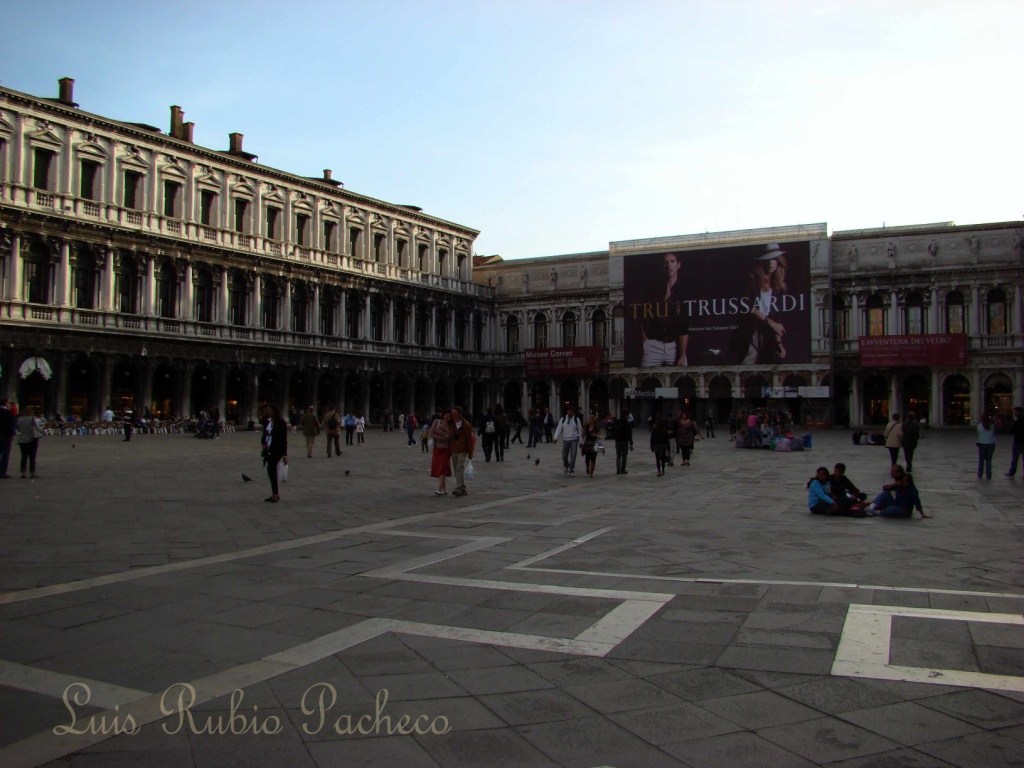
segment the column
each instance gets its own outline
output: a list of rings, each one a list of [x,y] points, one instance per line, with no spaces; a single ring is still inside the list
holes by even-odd
[[[436,346],[436,336],[435,329],[437,321],[437,311],[435,306],[431,306],[428,327],[427,346]]]
[[[969,332],[971,336],[980,336],[982,333],[979,287],[975,284],[971,289],[970,325]],[[973,409],[973,395],[972,397],[972,411]]]
[[[280,367],[277,373],[280,380],[280,384],[277,390],[282,395],[281,399],[278,403],[285,420],[290,422],[289,415],[290,384],[292,371],[286,367]],[[302,404],[296,404],[297,410]]]
[[[1018,281],[1015,285],[1014,290],[1012,320],[1010,329],[1010,333],[1016,336],[1021,336],[1024,332],[1024,306],[1022,306],[1022,299],[1024,299],[1024,289],[1022,289],[1022,284]],[[1022,402],[1019,397],[1014,401],[1020,403]]]
[[[455,322],[456,314],[454,307],[449,313],[448,320],[447,348],[455,348],[456,334]]]
[[[395,339],[395,303],[393,299],[388,301],[388,306],[386,316],[385,341],[389,343],[393,343]],[[393,226],[391,232],[393,233]]]
[[[549,404],[548,406],[556,421],[561,415],[559,395],[559,382],[553,380],[549,382]]]
[[[219,322],[224,325],[227,325],[229,321],[229,291],[230,275],[229,271],[226,267],[222,267],[220,279],[219,306]],[[221,414],[226,413],[222,407]]]
[[[68,415],[68,403],[67,396],[69,372],[72,360],[70,355],[62,355],[54,360],[57,366],[57,388],[55,408],[55,412],[61,414],[65,419]]]
[[[12,301],[22,301],[23,279],[23,264],[21,256],[21,235],[15,234],[12,239],[10,258],[10,266],[8,288],[8,298]]]
[[[321,292],[319,283],[313,283],[311,300],[307,307],[307,330],[309,333],[319,335],[321,331],[319,319],[320,317],[320,294]]]
[[[370,338],[369,328],[371,299],[371,293],[368,291],[365,295],[359,326],[359,338],[365,340]],[[364,410],[364,417],[367,411]]]
[[[339,303],[339,312],[340,316],[337,336],[347,336],[347,320],[346,301],[347,291],[343,288],[340,292]],[[339,404],[339,408],[343,409],[344,402]]]
[[[902,410],[900,401],[901,389],[899,379],[899,374],[894,372],[891,376],[889,404],[889,416],[893,413],[899,413],[902,419],[905,415]]]
[[[827,340],[822,338],[821,328],[822,324],[821,322],[823,313],[825,309],[822,296],[814,295],[814,308],[811,314],[811,332],[812,352],[829,348]]]
[[[112,247],[107,247],[105,253],[105,259],[102,279],[103,283],[102,288],[102,307],[105,312],[113,312],[115,307],[115,301],[114,290],[115,284],[114,261],[114,251]]]
[[[184,365],[184,374],[182,380],[179,417],[189,419],[192,415],[191,392],[192,380],[195,366],[191,362]]]
[[[179,316],[186,320],[194,320],[193,309],[194,298],[193,268],[191,262],[187,262],[185,272],[182,310]]]
[[[982,371],[975,369],[971,374],[971,391],[970,395],[971,415],[972,424],[976,424],[980,421],[984,408],[984,392],[982,384]]]
[[[218,409],[221,419],[226,419],[226,394],[228,370],[229,366],[222,365],[217,367],[215,371],[217,392],[215,400],[215,407]]]
[[[584,379],[581,379],[580,386],[581,384],[581,401],[578,405],[581,410],[581,417],[583,420],[585,426],[586,419],[590,413],[591,407],[589,391],[591,386],[591,380],[588,378]]]
[[[155,370],[154,362],[148,357],[143,358],[142,391],[141,402],[138,408],[138,415],[142,415],[147,407],[151,407],[153,403],[153,385]]]
[[[850,330],[851,340],[856,341],[861,334],[861,312],[859,306],[858,295],[854,291],[851,296],[850,323]]]
[[[59,305],[63,307],[67,307],[71,305],[71,278],[70,255],[70,244],[67,240],[63,240],[60,246],[60,277],[59,282],[60,288]],[[63,404],[58,399],[58,407],[63,407]],[[60,412],[64,415],[63,411]]]
[[[153,316],[155,313],[155,257],[151,255],[146,255],[146,270],[144,286],[143,303],[143,311],[146,316]]]
[[[97,366],[99,370],[99,396],[98,411],[102,414],[111,404],[111,382],[113,366],[111,358],[108,356],[103,358],[101,365]]]
[[[928,420],[929,426],[943,426],[941,419],[942,410],[941,405],[941,388],[940,383],[941,375],[940,371],[935,370],[931,372],[930,393]]]
[[[889,311],[887,335],[899,335],[900,331],[899,328],[898,315],[898,297],[896,291],[892,291]]]
[[[851,376],[850,415],[850,427],[859,427],[863,425],[863,413],[861,399],[861,376],[858,372]]]
[[[260,306],[261,292],[261,279],[260,275],[257,271],[253,277],[252,286],[252,293],[249,299],[249,309],[247,326],[251,328],[255,328],[259,327],[261,310]]]
[[[930,293],[930,303],[928,308],[926,333],[931,334],[940,333],[940,328],[938,316],[938,292],[937,288],[933,287]]]
[[[528,415],[528,411],[533,407],[529,399],[529,391],[526,379],[521,382],[521,389],[522,395],[520,403],[520,409],[525,419]]]

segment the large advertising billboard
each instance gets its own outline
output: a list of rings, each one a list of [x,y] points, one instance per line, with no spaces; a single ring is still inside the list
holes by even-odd
[[[576,375],[593,375],[601,372],[601,364],[604,347],[574,347],[531,349],[524,350],[526,375],[530,377]]]
[[[877,336],[873,337],[863,336],[859,338],[859,359],[861,367],[962,367],[967,363],[968,345],[968,336],[964,334],[955,334],[932,335]]]
[[[628,255],[624,257],[624,363],[629,368],[796,364],[811,362],[810,242],[803,241]]]

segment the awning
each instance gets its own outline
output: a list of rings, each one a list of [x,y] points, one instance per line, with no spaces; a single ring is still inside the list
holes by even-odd
[[[24,380],[37,371],[45,380],[49,380],[52,376],[52,369],[48,362],[43,358],[39,357],[32,357],[25,360],[19,368],[19,377]]]

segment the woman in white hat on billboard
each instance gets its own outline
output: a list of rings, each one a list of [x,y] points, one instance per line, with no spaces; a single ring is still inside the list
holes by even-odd
[[[764,253],[756,258],[751,274],[751,284],[756,297],[751,312],[752,321],[747,329],[750,339],[741,363],[746,365],[755,364],[775,363],[785,359],[786,351],[783,342],[785,328],[779,316],[778,310],[782,295],[787,291],[785,252],[781,250],[778,244],[767,244]]]

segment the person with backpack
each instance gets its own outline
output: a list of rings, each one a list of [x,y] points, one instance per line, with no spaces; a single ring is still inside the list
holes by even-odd
[[[333,405],[328,405],[322,421],[327,434],[327,456],[329,459],[332,455],[332,445],[336,456],[341,457],[340,442],[340,435],[342,422],[342,418]]]
[[[565,415],[559,421],[553,436],[553,443],[557,444],[559,439],[563,439],[562,452],[562,458],[565,474],[571,477],[575,477],[574,471],[579,443],[584,434],[583,427],[572,406],[568,406]]]
[[[910,411],[902,426],[902,445],[907,473],[911,472],[914,452],[920,439],[920,426],[915,412]]]

